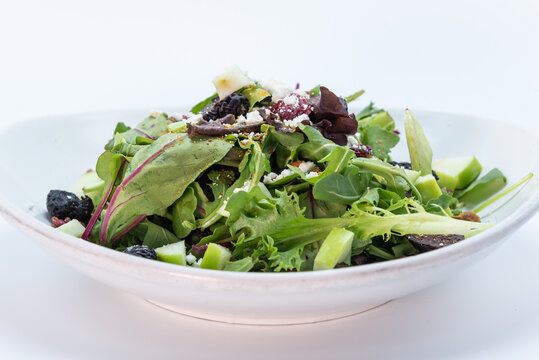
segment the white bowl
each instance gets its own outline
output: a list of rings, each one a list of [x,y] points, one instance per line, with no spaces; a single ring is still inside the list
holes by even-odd
[[[0,214],[62,260],[76,269],[115,288],[125,290],[171,310],[196,317],[235,323],[262,324],[289,324],[322,321],[362,312],[396,298],[404,296],[437,283],[484,257],[536,212],[539,207],[539,193],[535,182],[530,182],[516,195],[495,210],[487,208],[483,216],[487,221],[497,223],[492,228],[474,237],[442,249],[402,259],[328,271],[296,273],[236,273],[183,267],[134,257],[69,236],[53,229],[45,215],[44,205],[48,191],[53,188],[66,188],[84,171],[95,166],[95,162],[118,120],[134,125],[148,113],[132,110],[40,118],[18,123],[0,131],[3,147],[9,150],[0,165]],[[487,170],[493,167],[501,168],[511,184],[530,171],[537,173],[539,166],[534,152],[538,140],[534,133],[500,123],[459,115],[417,111],[416,116],[422,123],[437,158],[447,156],[476,155]],[[395,160],[407,160],[404,138],[392,155]],[[392,111],[395,119],[402,119],[402,111]],[[397,120],[397,126],[402,129],[402,124]]]

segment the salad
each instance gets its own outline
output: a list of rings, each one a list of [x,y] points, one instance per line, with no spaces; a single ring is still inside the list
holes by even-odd
[[[47,208],[55,228],[85,240],[133,255],[184,266],[233,271],[279,272],[320,270],[359,265],[410,256],[453,244],[487,229],[491,224],[481,223],[476,211],[462,211],[484,202],[506,185],[506,177],[496,168],[481,176],[482,166],[475,156],[447,158],[433,162],[433,153],[421,125],[410,111],[405,112],[404,135],[398,131],[390,114],[371,103],[358,112],[351,113],[347,105],[359,98],[363,90],[343,98],[321,85],[306,91],[272,80],[254,81],[237,67],[231,67],[213,80],[216,92],[193,107],[189,113],[176,115],[154,112],[133,128],[118,122],[93,170],[86,172],[68,191],[51,190],[47,197]],[[391,149],[401,140],[407,142],[410,159],[391,159]]]

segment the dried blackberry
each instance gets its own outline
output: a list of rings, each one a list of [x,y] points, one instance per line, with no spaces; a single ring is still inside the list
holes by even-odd
[[[141,257],[154,260],[157,260],[157,256],[155,250],[148,246],[144,245],[134,245],[129,247],[123,252],[132,255]]]
[[[72,219],[76,219],[83,223],[87,223],[91,216],[94,207],[91,199],[87,196],[80,199],[73,193],[61,190],[51,190],[47,196],[47,210],[51,218],[55,217],[59,219],[64,219],[68,218]]]
[[[405,169],[412,170],[412,167],[410,162],[402,162],[390,161],[389,164],[400,167]],[[435,171],[433,170],[432,169],[432,174],[436,181],[440,180],[439,179],[439,178]]]
[[[412,167],[410,162],[401,162],[391,161],[388,163],[394,166],[397,166],[405,169],[412,170]]]
[[[213,103],[207,110],[203,112],[203,119],[208,121],[211,120],[216,120],[222,118],[230,113],[236,117],[241,115],[245,115],[248,111],[250,106],[249,101],[245,95],[238,93],[232,93],[220,101]]]

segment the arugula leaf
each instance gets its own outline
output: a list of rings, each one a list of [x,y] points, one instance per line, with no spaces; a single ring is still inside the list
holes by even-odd
[[[191,108],[190,112],[194,114],[198,114],[203,108],[212,103],[213,99],[218,98],[218,94],[216,93],[212,94],[212,95],[198,103]]]
[[[135,216],[156,214],[165,210],[181,196],[188,185],[194,181],[197,176],[214,163],[223,158],[234,144],[220,139],[212,139],[212,141],[198,141],[192,140],[185,134],[170,134],[161,136],[158,140],[138,152],[133,158],[127,169],[124,180],[115,190],[104,218],[101,236],[102,242],[108,242],[123,225]]]
[[[355,100],[365,93],[365,90],[360,90],[346,97],[345,100],[348,104],[349,103]]]
[[[432,160],[433,154],[429,143],[425,135],[422,127],[410,110],[406,109],[405,112],[405,118],[404,123],[408,148],[412,167],[413,170],[418,171],[423,175],[427,175],[432,173]]]
[[[236,261],[230,261],[226,263],[224,269],[225,271],[246,272],[250,271],[253,267],[254,265],[253,261],[251,257],[246,257]]]
[[[406,190],[410,189],[419,201],[422,199],[420,193],[407,176],[403,169],[392,166],[384,162],[370,158],[356,158],[351,160],[351,164],[358,167],[359,169],[370,172],[376,175],[383,177],[386,182],[389,189],[398,193],[402,198]]]
[[[206,212],[204,218],[197,220],[197,228],[205,229],[219,220],[223,215],[227,215],[225,208],[230,197],[240,188],[248,192],[258,184],[266,169],[267,158],[263,153],[260,146],[257,142],[251,140],[248,144],[240,146],[250,149],[246,153],[238,168],[240,175],[238,179],[228,188],[223,196],[216,201],[214,209],[212,211]]]
[[[325,138],[319,131],[314,128],[310,126],[300,125],[301,131],[307,136],[308,140],[297,148],[297,154],[299,158],[314,161],[318,161],[330,154],[333,149],[337,146],[334,142]]]
[[[320,94],[320,86],[322,85],[316,85],[316,86],[312,88],[312,89],[308,91],[312,97],[317,96],[321,95]]]
[[[384,110],[380,109],[374,107],[374,103],[371,101],[368,105],[357,114],[355,116],[358,121],[364,118],[366,118],[376,114],[383,111]]]

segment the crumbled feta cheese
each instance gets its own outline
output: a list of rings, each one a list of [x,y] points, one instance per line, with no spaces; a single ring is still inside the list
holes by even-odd
[[[299,165],[299,169],[305,173],[307,174],[310,170],[314,168],[314,166],[315,166],[313,162],[307,161],[308,162],[303,162],[300,164]]]
[[[196,263],[197,259],[194,255],[190,254],[188,254],[185,259],[187,264],[192,265],[195,263]]]
[[[234,189],[233,192],[233,193],[237,193],[238,192],[243,191],[247,192],[249,188],[250,184],[250,180],[246,180],[243,185],[242,187]]]
[[[306,174],[305,178],[308,178],[306,179],[317,177],[319,174],[318,173],[313,171],[314,172],[310,172]]]
[[[285,126],[291,128],[297,128],[303,121],[308,120],[309,120],[309,116],[305,114],[302,114],[298,116],[291,120],[283,120],[284,127]]]
[[[195,267],[199,268],[203,258],[201,258],[199,259],[191,265],[194,267]]]
[[[186,123],[197,123],[204,118],[202,114],[198,114],[190,117],[185,120]]]
[[[271,172],[263,177],[263,182],[266,183],[266,184],[275,182],[293,174],[293,172],[289,169],[285,169],[278,175],[275,173]]]
[[[260,86],[269,91],[272,95],[272,101],[275,102],[288,96],[293,90],[293,89],[282,82],[278,80],[270,79],[266,79],[259,82]]]
[[[263,181],[265,184],[270,183],[276,180],[274,179],[279,175],[273,172],[271,172],[264,176]]]
[[[283,101],[286,105],[288,105],[296,107],[299,105],[298,97],[296,95],[292,95],[292,94],[284,98]]]
[[[355,147],[359,145],[360,144],[356,137],[353,135],[348,135],[347,138],[348,141],[347,144],[348,147]]]

